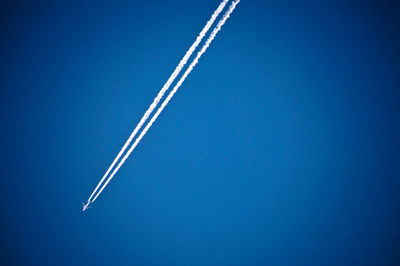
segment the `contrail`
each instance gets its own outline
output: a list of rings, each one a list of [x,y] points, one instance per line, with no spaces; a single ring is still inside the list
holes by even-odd
[[[229,0],[223,0],[213,14],[197,37],[195,41],[188,50],[175,69],[156,97],[153,102],[145,113],[136,127],[129,137],[128,139],[104,175],[92,193],[88,200],[88,204],[96,192],[117,162],[130,144],[133,139],[137,133],[146,121],[150,115],[156,107],[163,96],[182,69],[185,65],[190,57],[212,25],[225,6]]]
[[[182,84],[186,78],[197,64],[199,59],[202,55],[207,49],[213,40],[233,11],[240,0],[235,0],[231,5],[224,15],[218,23],[195,58],[184,73],[173,89],[169,94],[157,111],[148,123],[134,143],[130,148],[123,158],[119,163],[107,180],[92,201],[94,202],[117,172],[138,144],[160,114]]]

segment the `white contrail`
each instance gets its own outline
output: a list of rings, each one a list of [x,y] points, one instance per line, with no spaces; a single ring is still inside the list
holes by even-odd
[[[205,43],[195,58],[184,73],[173,89],[169,94],[157,111],[148,123],[139,136],[135,141],[123,158],[119,163],[107,180],[92,201],[93,203],[104,189],[113,177],[129,156],[154,122],[182,84],[186,78],[197,64],[199,59],[202,55],[207,49],[213,40],[233,11],[240,0],[235,0],[231,5],[214,29]]]
[[[146,121],[152,112],[156,107],[163,96],[182,69],[185,65],[190,57],[212,25],[225,6],[229,0],[223,0],[218,7],[214,12],[194,42],[181,60],[176,68],[153,101],[153,102],[145,113],[136,127],[112,163],[104,175],[101,180],[92,193],[88,200],[88,204],[96,192],[117,162],[130,144],[133,139],[137,133]]]

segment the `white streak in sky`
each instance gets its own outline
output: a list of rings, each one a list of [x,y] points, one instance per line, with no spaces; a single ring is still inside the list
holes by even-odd
[[[222,18],[216,26],[203,46],[195,58],[189,66],[183,75],[169,94],[157,111],[148,123],[134,143],[130,148],[118,165],[114,170],[92,201],[94,202],[117,172],[144,136],[157,118],[182,84],[186,78],[197,64],[199,59],[202,55],[207,49],[213,40],[233,11],[240,0],[235,0],[231,5]]]
[[[181,60],[176,68],[153,101],[153,102],[145,113],[136,127],[108,169],[92,193],[88,200],[88,204],[96,192],[117,162],[130,144],[131,142],[150,115],[157,106],[159,102],[169,88],[172,83],[178,75],[187,62],[190,57],[212,25],[218,16],[224,8],[228,1],[229,0],[223,0],[218,7],[214,12],[211,17],[202,30],[194,42]]]

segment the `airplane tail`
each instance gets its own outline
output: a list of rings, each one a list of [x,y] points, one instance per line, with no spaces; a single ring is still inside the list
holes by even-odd
[[[89,206],[90,202],[87,202],[86,204],[82,202],[83,207],[83,211],[87,210],[88,209],[93,207]]]

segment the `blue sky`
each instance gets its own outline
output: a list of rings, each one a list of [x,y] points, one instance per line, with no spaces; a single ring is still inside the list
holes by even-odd
[[[388,1],[242,1],[186,81],[137,148],[90,210],[82,214],[81,202],[86,200],[149,105],[217,6],[220,1],[117,1],[2,3],[0,20],[1,44],[0,114],[2,123],[1,138],[0,218],[2,244],[0,262],[5,265],[270,265],[398,265],[400,261],[400,161],[399,18],[400,4]]]

